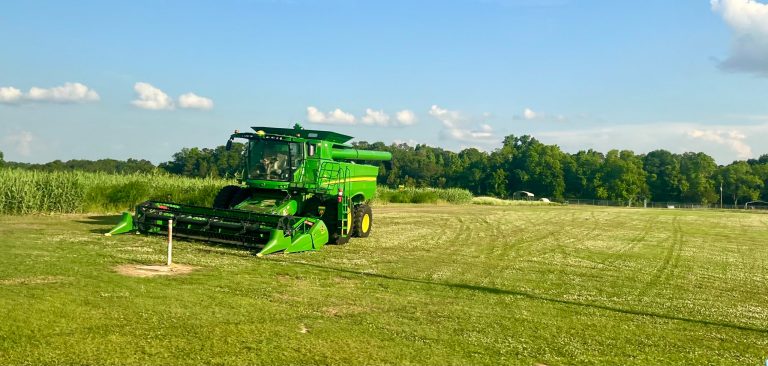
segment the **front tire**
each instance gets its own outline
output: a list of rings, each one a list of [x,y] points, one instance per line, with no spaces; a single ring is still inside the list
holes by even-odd
[[[372,212],[371,207],[365,204],[360,204],[355,207],[354,214],[352,236],[357,237],[364,238],[369,236],[371,231],[373,222]]]
[[[222,188],[218,193],[214,199],[213,204],[213,208],[220,209],[228,209],[231,207],[230,205],[234,197],[241,191],[241,187],[233,185],[229,185]]]
[[[338,218],[338,203],[334,200],[328,200],[324,202],[325,210],[321,218],[325,223],[329,231],[329,243],[338,245],[342,245],[348,243],[350,239],[351,230],[350,229],[346,236],[341,234],[341,222]]]

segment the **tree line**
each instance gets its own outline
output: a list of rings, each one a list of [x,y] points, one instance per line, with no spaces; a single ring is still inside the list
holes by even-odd
[[[657,150],[644,154],[637,154],[629,150],[612,150],[604,153],[593,150],[584,150],[573,154],[564,152],[556,145],[546,145],[528,135],[518,136],[510,135],[505,138],[501,147],[489,152],[468,148],[457,153],[440,148],[420,144],[416,145],[357,142],[352,144],[357,148],[390,152],[393,156],[392,162],[370,162],[379,165],[379,184],[395,187],[402,186],[451,188],[466,188],[474,194],[508,198],[518,191],[532,192],[537,196],[560,200],[571,198],[617,200],[629,203],[641,201],[676,202],[711,204],[719,202],[722,188],[723,203],[737,204],[755,200],[768,200],[768,155],[720,166],[708,154],[689,152],[677,154],[664,150]],[[121,173],[160,171],[191,177],[235,177],[242,171],[244,144],[235,143],[230,151],[223,146],[212,148],[185,148],[173,155],[171,160],[155,166],[150,161],[130,159],[126,161],[107,159],[92,161],[83,160],[57,161],[44,164],[5,163],[6,165],[48,171],[65,170],[103,171]]]

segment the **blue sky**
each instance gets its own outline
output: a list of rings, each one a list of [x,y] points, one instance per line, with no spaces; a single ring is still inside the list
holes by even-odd
[[[546,143],[557,144],[565,150],[628,148],[640,153],[662,148],[675,152],[704,151],[721,163],[768,154],[768,5],[754,0],[649,0],[644,2],[565,0],[384,1],[164,1],[103,2],[19,1],[0,4],[0,148],[7,160],[33,162],[82,158],[146,158],[156,163],[168,160],[183,147],[223,145],[231,131],[256,125],[289,126],[298,121],[308,128],[335,130],[368,141],[423,143],[455,150],[471,146],[493,151],[507,134],[529,134]]]

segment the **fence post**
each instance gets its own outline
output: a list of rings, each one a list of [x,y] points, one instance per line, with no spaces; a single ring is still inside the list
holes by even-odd
[[[167,265],[169,268],[172,264],[172,240],[173,220],[169,218],[168,223],[168,250],[167,261]]]

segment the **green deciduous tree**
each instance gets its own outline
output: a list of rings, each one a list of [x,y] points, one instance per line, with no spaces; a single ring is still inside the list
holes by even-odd
[[[173,155],[173,160],[165,163],[161,163],[159,167],[171,173],[194,177],[232,177],[242,172],[243,166],[243,154],[245,145],[241,143],[234,143],[231,150],[226,150],[225,146],[219,146],[213,149],[205,148],[201,149],[197,148],[184,148],[179,152]]]
[[[750,165],[744,161],[739,161],[731,164],[720,169],[717,174],[723,185],[724,194],[731,198],[731,202],[736,206],[740,202],[756,200],[760,197],[760,192],[765,183],[755,173]]]
[[[591,149],[587,151],[580,151],[573,155],[569,155],[564,166],[564,170],[566,185],[566,196],[576,198],[598,198],[602,199],[607,198],[607,192],[603,186],[602,177],[602,166],[606,157],[601,153]]]
[[[649,189],[651,198],[656,201],[679,201],[682,193],[681,185],[680,162],[679,158],[670,152],[665,150],[657,150],[646,154],[643,160],[643,165],[646,172],[646,179]]]
[[[607,153],[602,169],[602,179],[605,190],[609,199],[626,201],[630,206],[633,201],[640,200],[647,198],[649,193],[648,186],[646,182],[646,175],[643,169],[643,163],[639,156],[628,150],[612,150]]]
[[[719,196],[715,189],[715,183],[713,179],[717,166],[713,158],[703,153],[686,152],[680,156],[680,171],[681,179],[680,183],[681,189],[681,200],[687,202],[695,202],[705,204],[717,202]]]
[[[546,145],[541,143],[533,137],[525,135],[520,137],[510,135],[505,138],[503,147],[493,159],[498,164],[497,168],[503,170],[509,178],[509,182],[507,192],[521,191],[528,191],[540,196],[562,198],[565,191],[565,182],[562,164],[564,153],[555,145]]]

